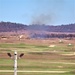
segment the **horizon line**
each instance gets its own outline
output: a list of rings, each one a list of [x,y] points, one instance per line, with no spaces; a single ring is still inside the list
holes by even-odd
[[[30,25],[37,25],[41,26],[39,25],[51,26],[57,26],[66,25],[75,24],[75,23],[73,23],[61,24],[56,25],[50,24],[52,25],[48,24],[28,24],[16,22],[6,21],[0,21],[0,24],[2,22],[13,23],[25,25],[29,26]]]

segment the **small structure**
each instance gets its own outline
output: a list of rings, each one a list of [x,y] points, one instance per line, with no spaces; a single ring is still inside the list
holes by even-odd
[[[5,36],[3,36],[2,35],[1,40],[7,40],[9,38]]]
[[[21,39],[23,36],[24,35],[20,35],[19,38]]]
[[[68,46],[72,46],[71,42],[70,44],[69,42]]]
[[[59,40],[59,43],[63,43],[63,41],[61,40]]]
[[[55,47],[57,45],[51,45],[48,47]]]

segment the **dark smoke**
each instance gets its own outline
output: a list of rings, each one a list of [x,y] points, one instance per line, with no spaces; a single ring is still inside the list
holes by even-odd
[[[49,14],[42,14],[38,15],[37,16],[35,15],[32,20],[32,23],[30,24],[39,25],[48,24],[52,22],[53,16]]]

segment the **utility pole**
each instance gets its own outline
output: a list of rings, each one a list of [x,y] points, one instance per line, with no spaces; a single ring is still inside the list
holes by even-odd
[[[15,51],[14,54],[14,75],[17,75],[17,51]]]
[[[14,75],[17,75],[17,61],[18,57],[17,52],[16,50],[14,53]],[[19,56],[20,59],[24,54],[25,53],[21,53]],[[11,57],[13,56],[9,53],[7,53],[9,57],[13,58]]]

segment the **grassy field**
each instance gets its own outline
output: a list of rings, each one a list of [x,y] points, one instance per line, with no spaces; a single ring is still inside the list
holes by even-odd
[[[61,73],[63,74],[59,73],[18,73],[18,75],[75,75],[75,73],[69,72],[67,73]],[[13,73],[0,73],[0,75],[13,75]]]
[[[18,53],[18,57],[20,53],[24,53],[24,56],[20,59],[18,59],[18,70],[31,71],[59,71],[57,72],[62,71],[67,71],[64,73],[42,73],[36,72],[38,73],[27,73],[23,72],[22,74],[22,72],[20,73],[19,71],[18,75],[74,75],[75,73],[75,43],[71,44],[73,45],[68,45],[68,43],[60,43],[58,42],[57,44],[56,42],[54,47],[50,47],[50,45],[41,45],[43,44],[39,45],[40,44],[36,45],[32,44],[20,43],[0,43],[0,70],[13,70],[14,68],[13,69],[14,60],[7,56],[7,53],[10,52],[13,56],[15,49]],[[6,73],[0,72],[0,75],[13,75],[13,73]]]

